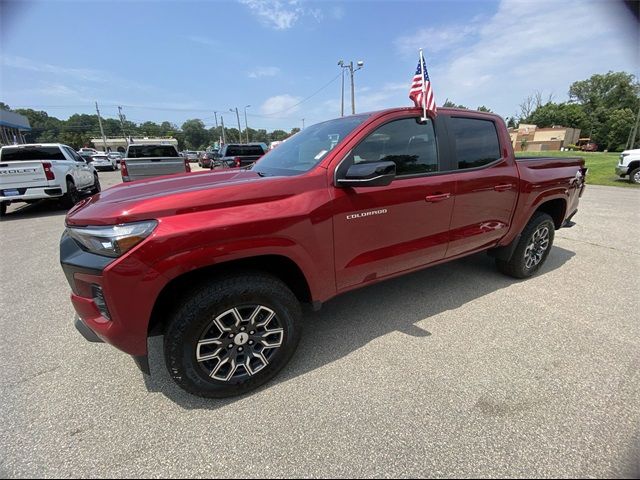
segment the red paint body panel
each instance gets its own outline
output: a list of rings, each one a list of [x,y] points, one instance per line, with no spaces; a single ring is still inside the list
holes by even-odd
[[[133,182],[110,188],[77,205],[67,216],[68,226],[107,225],[153,219],[159,223],[152,235],[123,256],[110,263],[100,275],[76,274],[72,301],[79,316],[101,338],[133,356],[146,355],[149,320],[157,298],[168,283],[186,273],[217,264],[264,255],[279,255],[293,261],[305,275],[313,301],[323,302],[344,291],[509,242],[517,236],[540,204],[550,199],[563,199],[567,205],[563,220],[576,210],[582,183],[576,175],[585,162],[547,159],[516,162],[503,120],[492,114],[441,109],[439,115],[455,114],[493,120],[498,128],[503,159],[485,168],[400,178],[385,187],[338,188],[334,184],[334,172],[346,154],[379,125],[397,118],[422,115],[418,109],[404,108],[374,113],[307,174],[289,177],[261,177],[253,171],[239,170],[183,174]],[[90,284],[102,286],[112,320],[102,317],[90,297]],[[381,213],[352,217],[369,211]]]

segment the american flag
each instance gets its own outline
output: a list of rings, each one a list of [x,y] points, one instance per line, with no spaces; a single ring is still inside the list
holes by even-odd
[[[437,114],[437,108],[430,81],[423,55],[421,49],[420,54],[420,58],[415,75],[414,75],[408,98],[412,99],[417,107],[422,107],[425,112],[430,111],[435,115]]]

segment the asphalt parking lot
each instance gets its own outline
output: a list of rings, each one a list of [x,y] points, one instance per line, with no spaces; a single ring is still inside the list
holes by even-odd
[[[68,286],[58,262],[58,241],[64,227],[64,211],[51,204],[12,206],[0,226],[2,291],[0,296],[1,368],[0,477],[305,477],[309,476],[342,477],[599,477],[640,476],[640,214],[640,190],[589,186],[582,200],[575,228],[557,231],[554,249],[539,275],[524,282],[499,275],[488,256],[477,255],[347,294],[328,302],[320,312],[307,312],[303,338],[295,358],[273,382],[249,396],[221,401],[199,399],[182,392],[165,373],[159,337],[150,342],[152,377],[143,377],[129,357],[106,345],[87,343],[73,328]],[[119,172],[100,172],[103,187],[119,182]]]

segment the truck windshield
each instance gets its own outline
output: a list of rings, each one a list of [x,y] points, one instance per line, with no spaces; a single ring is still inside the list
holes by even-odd
[[[308,127],[285,141],[276,148],[270,151],[259,160],[252,169],[262,174],[280,176],[292,176],[307,172],[317,165],[327,154],[339,144],[357,127],[367,119],[370,115],[357,115],[328,121]]]

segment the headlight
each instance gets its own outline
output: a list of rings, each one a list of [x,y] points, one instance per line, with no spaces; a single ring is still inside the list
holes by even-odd
[[[119,257],[141,242],[152,233],[157,225],[157,220],[148,221],[102,227],[67,227],[68,234],[90,252],[100,255],[112,257]]]

